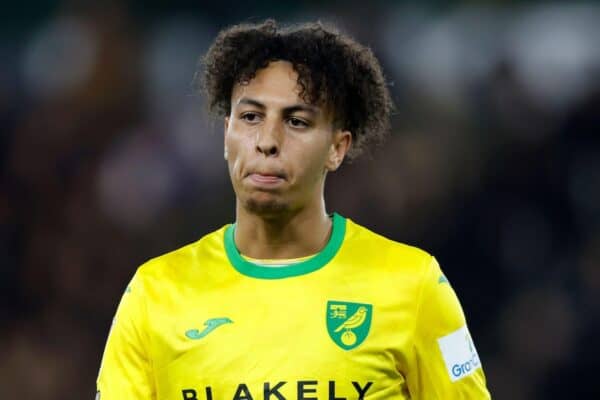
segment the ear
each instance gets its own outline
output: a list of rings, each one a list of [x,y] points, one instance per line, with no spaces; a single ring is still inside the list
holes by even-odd
[[[228,151],[226,142],[226,138],[228,130],[229,124],[229,116],[226,116],[224,119],[224,159],[227,160],[228,158]]]
[[[332,172],[338,169],[345,157],[347,153],[350,148],[352,141],[352,135],[350,131],[344,131],[340,129],[334,132],[332,142],[329,149],[327,160],[325,166],[326,170]]]

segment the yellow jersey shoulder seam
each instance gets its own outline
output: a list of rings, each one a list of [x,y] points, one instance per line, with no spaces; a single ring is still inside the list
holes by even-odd
[[[134,275],[134,279],[139,281],[137,287],[142,286],[141,295],[138,290],[130,294],[137,296],[140,303],[141,313],[141,324],[143,339],[145,343],[145,350],[150,374],[152,379],[153,389],[156,393],[157,383],[157,378],[154,369],[151,338],[149,334],[148,304],[146,300],[146,284],[142,270],[143,267],[151,261],[148,261],[140,266]]]
[[[186,252],[184,251],[192,250],[200,246],[206,241],[212,239],[216,236],[220,244],[223,238],[224,231],[228,224],[220,228],[203,236],[195,241],[184,245],[180,247],[147,260],[138,268],[138,272],[147,275],[162,265],[178,255]]]
[[[352,236],[345,239],[350,240],[355,239],[358,234],[366,235],[367,240],[383,244],[388,248],[388,252],[394,253],[403,252],[413,258],[419,259],[423,257],[427,261],[431,256],[427,251],[419,247],[406,243],[392,239],[374,231],[351,220],[347,219],[351,227],[348,231],[352,232]]]
[[[423,302],[423,298],[427,282],[427,278],[430,274],[432,269],[432,265],[434,260],[434,256],[428,254],[429,256],[423,262],[422,268],[423,270],[417,296],[414,324],[412,331],[413,333],[412,337],[416,337],[417,333],[418,322],[420,315],[421,310],[421,306]]]

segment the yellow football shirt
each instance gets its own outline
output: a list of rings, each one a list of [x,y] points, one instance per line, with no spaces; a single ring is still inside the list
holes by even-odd
[[[107,342],[97,382],[98,397],[102,400],[255,400],[445,399],[489,399],[484,374],[457,297],[432,256],[421,250],[386,239],[335,213],[328,245],[316,255],[287,265],[265,267],[241,256],[234,244],[235,225],[228,225],[187,246],[147,262],[138,269],[121,300]]]

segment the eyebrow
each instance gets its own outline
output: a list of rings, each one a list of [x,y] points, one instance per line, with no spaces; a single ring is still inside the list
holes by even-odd
[[[306,104],[296,104],[284,108],[283,110],[284,114],[290,114],[301,111],[306,112],[313,114],[317,114],[319,111],[318,107]],[[266,105],[256,100],[251,98],[243,97],[236,104],[245,104],[254,106],[262,110],[266,109]]]

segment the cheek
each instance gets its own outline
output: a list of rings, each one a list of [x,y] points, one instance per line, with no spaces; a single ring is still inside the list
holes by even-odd
[[[328,145],[323,141],[316,141],[308,145],[304,145],[298,152],[298,156],[296,157],[298,170],[302,171],[303,179],[313,182],[321,180],[325,169],[325,165],[328,152]]]
[[[227,161],[230,174],[233,179],[240,179],[245,161],[247,157],[249,141],[247,135],[240,135],[232,131],[227,133],[225,144],[227,146],[228,154]]]

